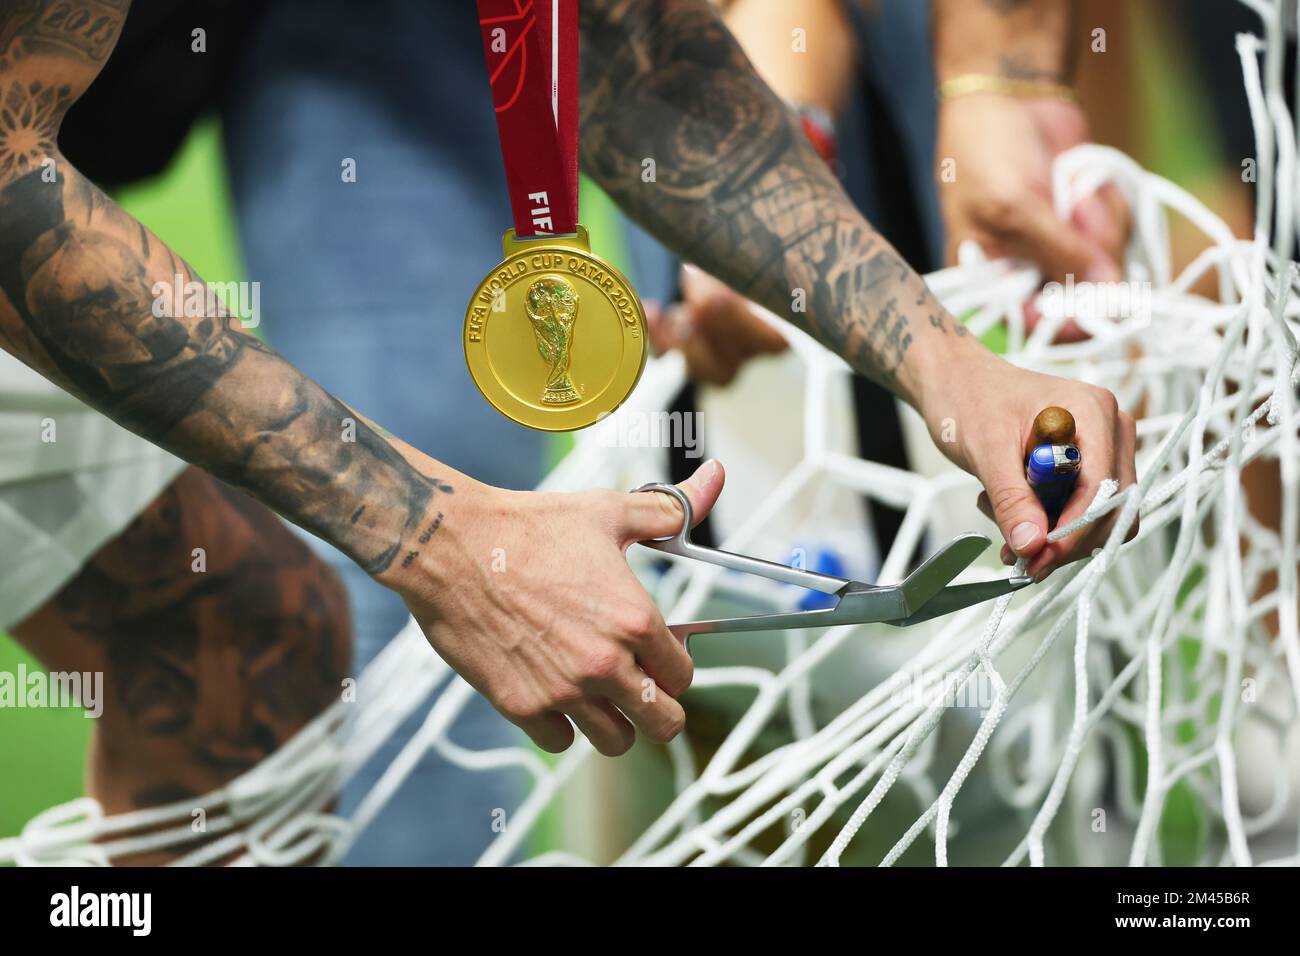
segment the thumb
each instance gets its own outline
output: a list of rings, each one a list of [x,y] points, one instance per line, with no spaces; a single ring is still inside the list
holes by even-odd
[[[1046,515],[1040,502],[1028,484],[1019,465],[1013,457],[1011,465],[1004,469],[998,469],[982,477],[994,518],[1005,540],[1015,554],[1020,557],[1032,557],[1046,544]]]
[[[671,495],[657,492],[636,492],[629,495],[623,519],[624,540],[628,543],[673,535],[682,528],[683,510],[677,499]],[[725,479],[725,473],[720,463],[711,459],[700,466],[689,478],[678,485],[691,502],[694,522],[698,524],[710,511],[721,492]]]

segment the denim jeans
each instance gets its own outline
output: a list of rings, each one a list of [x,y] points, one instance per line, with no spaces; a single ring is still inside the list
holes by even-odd
[[[501,235],[511,222],[473,3],[410,4],[399,0],[276,0],[249,40],[224,115],[226,147],[248,278],[260,282],[262,331],[269,343],[333,394],[426,453],[491,485],[528,489],[541,478],[545,438],[502,418],[475,392],[465,367],[460,334],[465,305],[482,275],[501,258]],[[361,865],[470,864],[493,838],[494,811],[514,809],[526,782],[519,774],[465,772],[430,754],[355,846],[345,862]],[[407,621],[404,603],[331,548],[319,545],[345,581],[352,603],[356,638],[355,667],[362,668]],[[452,730],[454,741],[474,749],[520,743],[523,737],[479,697]],[[350,811],[424,718],[421,710],[344,792],[341,811]],[[344,166],[355,163],[355,182],[345,181]]]

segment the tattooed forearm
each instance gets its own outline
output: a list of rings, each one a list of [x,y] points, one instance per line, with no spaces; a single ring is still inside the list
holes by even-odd
[[[857,370],[909,396],[911,353],[926,330],[925,312],[911,303],[928,300],[930,311],[940,310],[920,280],[853,206],[828,167],[812,148],[791,113],[760,80],[725,27],[704,0],[592,0],[582,5],[582,156],[585,167],[616,200],[674,250],[805,329],[850,361]],[[647,160],[653,161],[654,181],[646,182]]]
[[[434,494],[450,492],[450,487],[416,470],[396,447],[220,310],[201,316],[171,316],[158,289],[196,276],[184,263],[59,156],[54,145],[61,116],[78,91],[46,78],[75,75],[93,53],[70,42],[55,44],[49,32],[85,22],[81,40],[100,35],[89,19],[100,8],[121,11],[125,3],[45,2],[0,14],[0,33],[12,58],[0,77],[0,341],[18,357],[128,428],[253,494],[291,520],[340,547],[373,574],[386,570],[401,551],[404,538],[419,530]]]
[[[10,305],[0,312],[0,325],[19,321],[39,343],[50,368],[82,398],[132,430],[255,495],[302,526],[340,546],[373,574],[385,569],[397,554],[402,538],[420,521],[436,488],[435,479],[417,472],[391,444],[226,315],[175,318],[156,308],[155,283],[195,278],[190,269],[65,163],[59,163],[59,183],[44,183],[39,172],[29,173],[0,190],[0,286]],[[365,500],[383,504],[359,511]]]

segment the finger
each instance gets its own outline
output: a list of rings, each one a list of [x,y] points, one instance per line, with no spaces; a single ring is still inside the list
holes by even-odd
[[[986,492],[981,492],[977,498],[976,504],[979,511],[991,521],[996,522],[996,518]],[[1016,561],[1016,554],[1008,545],[1003,544],[1000,549],[1000,559],[1003,564],[1009,566],[1014,565]]]
[[[606,691],[609,700],[646,736],[659,743],[667,743],[681,732],[685,723],[685,713],[679,702],[662,686],[647,674],[634,670],[622,680],[610,683]]]
[[[1056,568],[1090,554],[1093,547],[1091,541],[1096,529],[1095,525],[1081,529],[1068,537],[1047,543],[1028,563],[1026,573],[1038,580],[1044,579]],[[1082,516],[1096,495],[1100,480],[1086,479],[1081,475],[1071,496],[1056,522],[1058,528],[1067,526]]]
[[[641,679],[649,679],[663,692],[673,698],[677,698],[688,689],[693,678],[693,662],[682,641],[678,640],[665,625],[661,624],[654,635],[637,646],[635,650],[637,663],[644,673],[637,676],[638,689],[644,690]]]
[[[698,326],[716,348],[739,362],[756,355],[778,354],[788,348],[787,340],[776,328],[755,314],[749,301],[728,290],[726,294],[716,295],[701,304],[697,320]]]
[[[1080,450],[1082,465],[1075,489],[1057,521],[1057,527],[1065,527],[1082,517],[1094,500],[1103,480],[1110,477],[1123,477],[1126,472],[1121,469],[1117,456],[1118,444],[1114,429],[1089,416],[1085,418],[1076,417],[1076,444]],[[1086,556],[1103,543],[1114,517],[1084,528],[1065,538],[1050,543],[1037,554],[1026,569],[1028,574],[1041,581],[1057,567]]]
[[[691,304],[695,326],[711,338],[716,349],[736,360],[758,354],[777,354],[788,349],[788,342],[779,330],[755,315],[751,303],[744,297],[714,277],[689,264],[682,267],[681,280],[683,300]]]
[[[1090,241],[1099,252],[1118,268],[1118,264],[1122,261],[1131,233],[1132,222],[1131,213],[1121,191],[1112,184],[1107,182],[1098,192],[1086,197],[1076,204],[1071,215],[1071,220],[1086,239]]]
[[[673,321],[666,310],[657,303],[647,300],[644,304],[647,328],[647,337],[654,355],[662,355],[671,350],[676,344],[676,338]]]
[[[606,756],[615,757],[623,755],[635,742],[635,730],[628,720],[606,701],[586,700],[569,705],[565,711],[598,752]]]
[[[1092,245],[1070,224],[1062,222],[1048,203],[1037,196],[1030,196],[1011,209],[994,236],[1000,248],[1008,254],[1035,262],[1045,280],[1064,281],[1067,275],[1082,277],[1093,257]]]
[[[695,317],[695,334],[705,340],[713,351],[734,367],[738,368],[748,354],[744,339],[747,329],[745,322],[748,310],[745,300],[729,291],[709,297],[698,305]]]
[[[1071,318],[1059,327],[1052,341],[1056,343],[1069,343],[1086,341],[1090,336]],[[1043,317],[1038,304],[1038,296],[1033,296],[1024,303],[1023,310],[1026,331],[1032,333]]]
[[[746,362],[758,355],[779,353],[787,348],[785,338],[752,313],[747,302],[734,294],[716,296],[697,306],[692,337],[689,344],[690,370],[694,380],[725,386],[731,383]]]
[[[1057,567],[1082,558],[1106,546],[1122,509],[1118,507],[1104,518],[1081,530],[1078,535],[1062,541],[1047,558],[1039,556],[1045,566],[1037,571],[1044,577]],[[1115,438],[1114,465],[1120,492],[1136,483],[1135,459],[1134,455],[1136,444],[1134,419],[1122,414]],[[1062,514],[1062,523],[1068,523],[1083,515],[1095,497],[1095,490],[1087,489],[1070,511]],[[1132,540],[1140,527],[1136,515],[1126,531],[1124,541]]]
[[[727,292],[730,288],[718,279],[693,264],[687,263],[682,266],[679,276],[679,283],[683,300],[690,303],[699,303],[717,294]]]
[[[687,374],[692,381],[723,386],[730,384],[734,379],[737,369],[736,363],[728,360],[715,349],[708,338],[696,328],[681,344],[680,348],[686,362]]]
[[[1136,468],[1136,427],[1135,420],[1126,414],[1121,417],[1121,424],[1118,457],[1120,468],[1120,491],[1137,483]],[[1130,541],[1137,535],[1140,523],[1136,515],[1125,536],[1125,541]]]
[[[683,521],[682,507],[672,495],[655,492],[630,493],[626,498],[621,520],[621,531],[625,544],[674,534],[681,529]],[[725,473],[720,463],[711,459],[702,464],[688,479],[678,485],[691,503],[695,522],[699,522],[709,513],[722,489],[725,479]]]
[[[1006,542],[1018,557],[1031,557],[1038,553],[1045,543],[1047,519],[1044,509],[1025,479],[1022,460],[1018,451],[1012,445],[1000,458],[996,467],[982,477],[993,516]]]
[[[511,720],[520,727],[537,746],[547,753],[560,753],[568,749],[574,741],[574,730],[569,721],[563,716],[557,713],[547,713],[537,717]]]

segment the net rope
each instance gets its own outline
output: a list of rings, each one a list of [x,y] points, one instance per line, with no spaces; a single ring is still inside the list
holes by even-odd
[[[945,865],[967,831],[954,804],[977,773],[1022,832],[1004,863],[1099,862],[1052,832],[1086,830],[1102,805],[1120,818],[1131,865],[1163,863],[1162,821],[1172,792],[1191,793],[1205,817],[1198,864],[1300,862],[1294,785],[1300,693],[1296,566],[1300,500],[1296,400],[1300,278],[1292,243],[1300,225],[1295,128],[1282,91],[1282,36],[1296,25],[1286,3],[1242,0],[1262,18],[1263,36],[1236,37],[1258,149],[1254,236],[1242,241],[1199,200],[1112,149],[1086,144],[1060,156],[1054,170],[1054,197],[1061,217],[1104,182],[1121,189],[1133,212],[1134,236],[1125,266],[1128,287],[1151,291],[1143,309],[1052,311],[1028,332],[1020,305],[1041,283],[1024,263],[988,260],[966,247],[957,266],[926,277],[933,292],[979,336],[1005,329],[1008,359],[1020,366],[1106,386],[1138,420],[1138,484],[1122,490],[1105,481],[1084,517],[1049,536],[1053,541],[1118,511],[1105,545],[1032,589],[932,621],[908,658],[829,715],[815,701],[822,676],[869,628],[848,626],[784,636],[784,661],[776,668],[742,662],[696,669],[694,700],[741,689],[750,701],[702,767],[684,735],[667,747],[675,797],[615,857],[620,865],[838,865],[897,787],[923,808],[876,862],[891,866],[928,834],[935,864]],[[532,786],[482,856],[480,864],[584,865],[591,856],[565,848],[529,857],[531,835],[595,753],[583,739],[554,760],[524,746],[475,751],[453,742],[456,721],[474,692],[435,655],[412,620],[359,676],[353,701],[338,701],[260,765],[206,797],[113,816],[87,797],[47,810],[0,844],[0,863],[106,865],[121,857],[161,850],[177,852],[179,864],[285,865],[338,862],[427,753],[480,772],[524,771]],[[858,459],[833,441],[828,408],[851,371],[797,328],[767,316],[787,338],[803,377],[802,456],[725,536],[728,550],[750,550],[792,505],[830,484],[905,510],[904,521],[879,570],[879,582],[899,581],[951,497],[973,502],[978,483],[950,466],[921,475]],[[788,608],[790,589],[734,579],[716,567],[676,563],[663,573],[658,555],[632,548],[629,558],[670,620],[688,620],[726,594]],[[655,454],[613,454],[600,433],[612,420],[585,433],[540,488],[629,487],[647,479]],[[348,819],[331,811],[343,787],[421,707],[426,717]],[[1282,507],[1279,529],[1263,526],[1248,511],[1242,469],[1263,460],[1279,463]],[[684,382],[681,362],[673,356],[651,362],[635,399],[638,408],[665,408]],[[1169,213],[1183,217],[1210,241],[1207,249],[1175,276],[1169,248]],[[951,703],[975,682],[985,682],[992,699],[975,720]],[[1241,750],[1248,736],[1259,794],[1243,808]],[[1081,343],[1054,344],[1055,334],[1070,316],[1091,336]],[[1191,291],[1207,275],[1218,282],[1218,302]],[[997,577],[1006,571],[974,565],[959,581]]]

